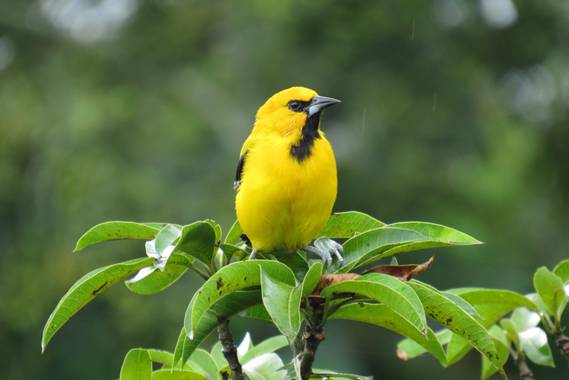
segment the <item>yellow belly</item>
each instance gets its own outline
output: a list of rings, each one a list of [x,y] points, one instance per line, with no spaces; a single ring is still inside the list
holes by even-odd
[[[244,232],[250,239],[254,248],[258,250],[270,250],[283,247],[289,251],[300,248],[310,243],[321,230],[331,214],[337,193],[337,185],[336,162],[329,142],[323,136],[315,141],[311,155],[300,163],[290,155],[290,142],[275,140],[257,143],[247,154],[242,181],[236,197],[236,210],[238,219]]]

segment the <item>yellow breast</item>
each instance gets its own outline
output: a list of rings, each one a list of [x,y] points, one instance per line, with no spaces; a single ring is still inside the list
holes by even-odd
[[[309,244],[323,227],[330,215],[337,195],[337,181],[336,164],[332,148],[322,132],[320,139],[316,139],[308,158],[300,161],[291,156],[291,144],[289,138],[260,138],[250,144],[243,171],[241,184],[236,197],[236,206],[237,216],[243,230],[256,250],[271,250],[276,248],[297,249]]]

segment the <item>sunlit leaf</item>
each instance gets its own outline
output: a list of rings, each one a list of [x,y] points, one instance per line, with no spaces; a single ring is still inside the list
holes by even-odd
[[[489,359],[493,364],[498,365],[498,357],[492,340],[487,331],[476,319],[454,302],[431,286],[416,280],[411,280],[409,283],[414,289],[424,305],[427,315],[437,321],[442,325],[448,328],[454,333],[466,338],[470,343],[475,348]]]
[[[535,272],[533,281],[536,291],[546,307],[549,314],[560,320],[564,309],[567,304],[568,298],[565,293],[564,284],[560,277],[550,271],[545,267],[541,267]]]
[[[197,331],[201,318],[218,300],[227,295],[236,291],[247,288],[260,285],[260,271],[262,266],[264,272],[265,271],[273,276],[275,280],[287,283],[294,283],[294,277],[291,278],[292,274],[288,267],[280,262],[269,260],[249,260],[230,264],[222,268],[208,279],[197,292],[192,304],[190,323],[185,325],[191,337]]]
[[[400,341],[397,345],[397,355],[402,360],[407,361],[431,351],[411,338],[407,338]],[[452,336],[452,332],[448,329],[444,329],[437,332],[432,336],[432,331],[429,327],[428,338],[430,340],[436,342],[441,345],[447,344]],[[435,351],[441,365],[446,366],[446,355],[443,350],[442,356],[437,347]]]
[[[431,329],[429,328],[425,337],[417,328],[391,309],[385,305],[379,304],[373,304],[361,302],[341,306],[329,317],[332,319],[343,319],[357,321],[374,325],[385,328],[412,339],[425,350],[431,353],[434,357],[438,359],[441,365],[445,366],[445,353],[441,344]]]
[[[569,259],[566,259],[557,264],[553,271],[557,276],[561,278],[561,280],[565,283],[569,282]]]
[[[461,336],[456,334],[452,333],[451,337],[448,343],[446,353],[447,363],[449,366],[454,364],[462,359],[473,347],[468,340]]]
[[[481,244],[481,242],[466,234],[455,229],[438,224],[425,222],[400,222],[385,226],[384,228],[402,229],[416,233],[420,236],[410,239],[407,242],[403,241],[390,247],[369,253],[362,256],[354,267],[360,267],[378,260],[382,258],[391,256],[397,254],[431,248],[458,246]]]
[[[162,364],[163,366],[172,367],[174,363],[174,355],[170,352],[162,350],[154,349],[146,349],[146,350],[149,355],[152,362]]]
[[[472,288],[458,288],[446,291],[458,295],[472,305],[488,304],[511,305],[510,311],[518,307],[524,307],[536,311],[537,307],[530,299],[523,295],[513,291],[500,289]]]
[[[384,226],[384,223],[364,213],[355,211],[350,211],[346,212],[339,212],[332,214],[322,231],[319,233],[318,237],[339,238],[350,238],[357,234],[376,228]]]
[[[210,354],[207,351],[197,348],[191,355],[188,362],[196,371],[209,378],[214,379],[218,379],[218,369],[216,364],[214,360]]]
[[[351,238],[343,243],[343,256],[344,260],[343,264],[336,264],[335,269],[336,272],[349,272],[359,263],[357,262],[364,260],[373,255],[379,255],[384,252],[397,245],[404,244],[415,241],[420,241],[425,239],[423,235],[413,231],[404,229],[387,227],[375,228]]]
[[[497,351],[499,367],[503,367],[506,363],[508,359],[510,354],[509,347],[505,334],[501,328],[494,326],[488,331],[492,337]],[[488,379],[498,371],[498,368],[494,365],[483,355],[481,355],[482,360],[481,379],[484,380]]]
[[[321,294],[324,298],[345,293],[352,293],[381,302],[391,309],[410,324],[416,328],[420,333],[426,333],[426,320],[424,311],[420,299],[412,288],[406,283],[387,275],[374,273],[363,276],[355,280],[341,282],[324,288]]]
[[[287,372],[283,368],[284,364],[277,354],[271,353],[266,353],[256,357],[249,361],[243,365],[243,371],[250,380],[285,380]]]
[[[131,349],[126,355],[121,368],[120,375],[120,380],[151,380],[152,372],[152,365],[150,356],[146,350],[142,349]]]
[[[159,229],[149,226],[145,224],[125,221],[109,221],[97,225],[93,227],[80,237],[75,246],[74,252],[80,251],[88,246],[102,242],[112,240],[133,239],[152,240],[159,231]]]
[[[42,338],[42,351],[44,351],[47,345],[57,331],[75,314],[82,308],[97,296],[119,281],[145,267],[152,265],[153,260],[150,258],[140,258],[119,263],[96,269],[85,275],[74,284],[59,301],[49,318],[44,327]]]

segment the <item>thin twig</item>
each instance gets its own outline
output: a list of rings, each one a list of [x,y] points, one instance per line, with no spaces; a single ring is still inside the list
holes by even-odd
[[[535,380],[534,374],[531,370],[528,365],[524,353],[513,349],[510,350],[511,355],[517,366],[520,380]]]
[[[244,380],[243,372],[242,371],[242,367],[239,361],[236,348],[233,339],[232,335],[229,329],[229,321],[227,317],[223,316],[218,316],[218,338],[222,345],[222,351],[224,356],[227,361],[232,372],[232,376],[233,380]]]

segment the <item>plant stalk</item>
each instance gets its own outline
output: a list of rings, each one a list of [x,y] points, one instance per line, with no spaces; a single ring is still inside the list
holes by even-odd
[[[561,354],[569,361],[569,337],[560,332],[555,336],[555,342]]]
[[[308,319],[302,335],[302,351],[298,356],[300,361],[299,366],[301,380],[310,380],[312,373],[312,367],[314,362],[317,349],[320,343],[325,339],[324,324],[324,313],[325,305],[322,299],[319,297],[314,299],[308,298],[308,305],[312,312],[312,318]]]
[[[242,371],[242,367],[239,361],[236,348],[234,342],[233,337],[229,329],[229,319],[224,316],[218,316],[218,338],[222,345],[222,351],[224,356],[228,363],[232,373],[232,380],[243,380],[245,379]]]

